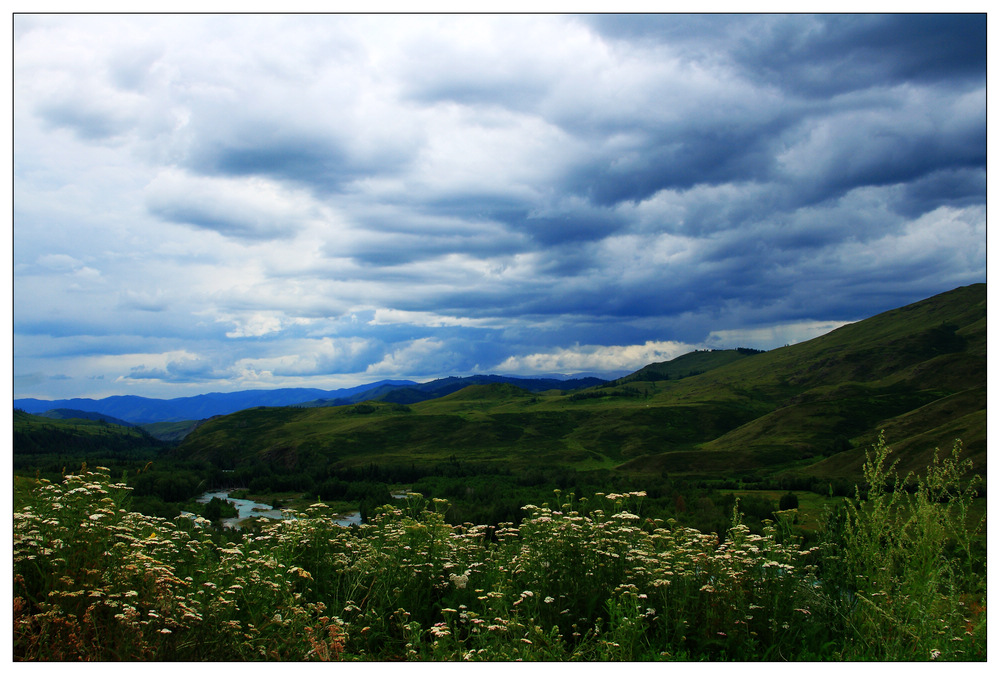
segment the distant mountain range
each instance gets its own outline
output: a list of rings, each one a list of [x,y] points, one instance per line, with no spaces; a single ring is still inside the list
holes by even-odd
[[[30,398],[14,399],[14,407],[34,415],[56,409],[69,409],[103,414],[136,424],[198,420],[231,413],[248,408],[263,406],[288,406],[323,398],[347,397],[374,388],[387,385],[409,386],[417,383],[407,380],[384,380],[356,387],[330,391],[310,388],[286,388],[270,390],[250,390],[226,393],[213,393],[169,399],[160,399],[129,395],[113,396],[101,399],[78,398],[49,401]]]
[[[56,418],[65,418],[70,411],[80,418],[105,419],[113,423],[143,424],[200,420],[256,407],[278,407],[291,406],[320,407],[344,405],[370,400],[407,404],[438,398],[474,384],[512,383],[533,392],[557,389],[565,391],[595,386],[607,381],[594,377],[568,379],[544,378],[528,378],[492,375],[479,375],[467,377],[448,377],[421,384],[410,380],[385,380],[349,388],[330,390],[307,388],[286,388],[270,390],[250,390],[226,393],[213,393],[169,399],[159,399],[128,395],[100,399],[78,398],[48,401],[32,398],[14,399],[14,407],[32,414],[44,414]]]

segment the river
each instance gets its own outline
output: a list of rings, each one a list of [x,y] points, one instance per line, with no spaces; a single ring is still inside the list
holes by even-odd
[[[238,517],[221,519],[222,526],[229,528],[239,529],[242,521],[249,518],[260,517],[276,520],[295,519],[291,514],[286,514],[283,510],[273,508],[270,504],[244,499],[230,498],[230,490],[219,490],[204,493],[195,500],[199,503],[207,503],[214,497],[227,501],[237,509]],[[361,516],[359,511],[354,511],[344,514],[338,514],[335,524],[347,527],[361,524]],[[406,492],[395,492],[391,495],[398,500],[407,497]],[[193,518],[194,514],[187,512],[181,513]]]
[[[238,517],[221,519],[222,526],[239,530],[241,522],[249,518],[261,517],[276,520],[295,519],[290,513],[286,513],[282,510],[273,508],[270,504],[245,499],[231,498],[229,490],[219,490],[204,493],[195,500],[199,503],[207,503],[215,497],[228,502],[238,510]],[[345,514],[341,514],[336,520],[336,524],[343,526],[360,525],[361,519],[359,510]],[[194,516],[195,515],[183,511],[182,515]]]

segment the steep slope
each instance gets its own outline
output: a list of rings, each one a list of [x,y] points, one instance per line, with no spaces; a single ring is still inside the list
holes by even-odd
[[[812,340],[749,358],[676,384],[661,395],[673,401],[718,400],[728,397],[769,408],[767,412],[699,447],[703,450],[759,455],[768,465],[794,465],[813,459],[811,468],[798,467],[802,473],[821,476],[856,476],[864,457],[864,450],[883,428],[894,449],[903,451],[903,470],[925,465],[934,440],[946,451],[954,439],[946,427],[971,414],[964,441],[980,471],[986,471],[985,428],[974,420],[985,415],[986,295],[984,283],[957,289],[841,328]],[[833,460],[815,461],[824,456],[842,455]],[[949,406],[934,405],[941,400],[951,400]]]

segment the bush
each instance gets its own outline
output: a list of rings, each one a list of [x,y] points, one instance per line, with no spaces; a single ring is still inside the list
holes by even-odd
[[[782,496],[779,501],[779,510],[785,511],[786,510],[797,509],[799,505],[799,501],[797,496],[792,492],[790,491]]]

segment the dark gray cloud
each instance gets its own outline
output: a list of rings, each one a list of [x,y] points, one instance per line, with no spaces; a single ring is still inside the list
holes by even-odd
[[[687,189],[699,184],[717,184],[746,180],[751,177],[767,179],[773,171],[776,159],[774,145],[778,133],[785,122],[775,121],[757,126],[732,125],[724,123],[709,126],[696,124],[689,128],[648,131],[627,153],[603,157],[591,164],[580,166],[570,174],[563,187],[602,206],[609,206],[625,201],[641,201],[664,189]]]
[[[952,169],[941,169],[921,176],[917,179],[906,183],[900,196],[894,205],[896,209],[901,215],[912,217],[932,211],[943,206],[960,208],[983,204],[987,189],[985,172],[979,167]]]
[[[965,14],[864,14],[779,17],[767,17],[749,22],[755,30],[747,34],[733,54],[734,60],[744,65],[748,72],[796,93],[810,96],[827,97],[867,87],[893,86],[902,83],[944,83],[950,87],[979,87],[985,75],[986,51],[986,16]]]

